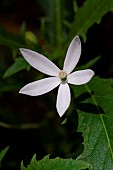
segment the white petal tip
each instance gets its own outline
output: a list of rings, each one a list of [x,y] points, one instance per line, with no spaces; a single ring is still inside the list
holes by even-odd
[[[19,48],[20,51],[24,50],[22,49],[24,48]]]
[[[19,92],[19,94],[26,94],[24,90],[21,89]]]
[[[19,94],[23,94],[22,89],[21,91],[20,89]]]
[[[20,89],[19,94],[21,94],[29,96],[36,96],[36,95],[26,91],[21,90]]]
[[[78,35],[74,37],[76,38],[74,39],[80,39]]]
[[[81,42],[79,36],[78,35],[74,37],[76,38],[74,38],[77,42],[81,44]]]
[[[93,70],[89,69],[91,78],[95,75],[95,72]]]
[[[19,49],[21,53],[25,51],[26,50],[28,49],[23,48],[19,48]]]
[[[58,113],[61,118],[63,116],[65,112],[61,113],[63,112],[60,112],[57,110]]]
[[[19,95],[21,92],[22,91],[19,91]]]
[[[24,87],[20,89],[19,94],[30,95],[31,96],[31,94],[29,94],[29,91],[26,91],[24,88]]]
[[[19,51],[24,54],[25,53],[34,52],[32,50],[24,48],[19,48]]]
[[[67,110],[69,106],[65,107],[65,109],[61,107],[60,108],[57,104],[56,109],[57,107],[57,111],[60,117],[62,117],[65,113]]]

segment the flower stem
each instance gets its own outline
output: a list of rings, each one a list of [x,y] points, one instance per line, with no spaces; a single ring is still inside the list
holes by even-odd
[[[62,35],[63,37],[62,32],[62,20],[61,7],[61,0],[55,0],[55,11],[56,25],[56,43],[58,48],[59,46],[59,49],[62,45]]]

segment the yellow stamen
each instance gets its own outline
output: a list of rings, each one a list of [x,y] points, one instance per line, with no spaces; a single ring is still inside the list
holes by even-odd
[[[61,70],[59,73],[59,76],[61,80],[66,80],[67,76],[67,75],[66,71]]]

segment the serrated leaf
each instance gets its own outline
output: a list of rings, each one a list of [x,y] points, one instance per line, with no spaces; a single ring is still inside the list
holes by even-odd
[[[6,78],[13,75],[18,72],[24,69],[29,70],[30,69],[30,65],[28,64],[24,58],[20,57],[16,58],[15,62],[12,64],[14,65],[12,65],[8,68],[4,74],[4,76],[2,77]]]
[[[109,11],[112,11],[113,9],[113,0],[86,0],[83,5],[82,7],[78,8],[75,18],[75,20],[72,25],[70,33],[68,38],[68,42],[70,42],[72,38],[76,35],[82,36],[85,42],[86,38],[86,33],[89,28],[95,23],[99,23],[100,22],[102,17]]]
[[[76,87],[74,89],[74,93],[76,96],[76,106],[78,110],[79,122],[78,130],[79,132],[83,132],[84,140],[84,150],[82,154],[78,157],[79,161],[81,159],[89,163],[93,166],[93,170],[109,170],[113,169],[113,90],[112,86],[113,84],[113,80],[111,79],[103,79],[95,77],[87,85]]]
[[[83,161],[76,160],[70,159],[66,159],[58,158],[58,157],[54,159],[49,159],[49,156],[45,156],[42,160],[37,161],[36,159],[36,155],[34,155],[30,163],[30,164],[26,169],[23,164],[22,162],[21,166],[21,170],[83,170],[87,168],[89,168],[90,165],[87,163]]]
[[[0,154],[0,161],[2,161],[2,160],[9,148],[10,147],[7,147],[1,151]]]

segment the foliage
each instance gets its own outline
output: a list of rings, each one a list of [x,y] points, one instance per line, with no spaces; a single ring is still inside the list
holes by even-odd
[[[87,31],[89,28],[90,27],[95,23],[100,23],[101,19],[102,19],[103,15],[109,11],[112,11],[113,9],[113,4],[112,0],[102,0],[104,1],[100,0],[99,1],[91,0],[93,1],[87,0],[86,0],[81,8],[78,9],[76,14],[75,17],[75,22],[72,23],[71,30],[74,30],[70,32],[69,37],[71,37],[71,38],[76,34],[82,36],[86,41],[86,35]]]
[[[112,79],[107,80],[98,78],[96,77],[87,85],[80,87],[82,88],[77,88],[73,89],[75,94],[77,98],[76,106],[78,110],[79,120],[79,124],[78,131],[83,132],[84,140],[84,152],[77,158],[83,160],[93,165],[93,169],[101,169],[99,170],[113,169],[113,151],[112,136],[113,138],[112,131],[113,125],[112,121],[112,117],[113,117],[112,113],[113,107],[112,109],[113,97]]]
[[[58,170],[62,169],[63,170],[81,170],[85,169],[89,167],[89,164],[85,162],[81,161],[74,160],[70,159],[65,159],[67,160],[60,158],[58,158],[58,157],[54,159],[49,159],[49,156],[45,156],[42,160],[38,161],[36,161],[36,155],[34,155],[29,166],[26,169],[22,163],[22,170],[33,170],[31,169],[38,170],[36,169],[43,170],[54,170],[52,169]]]
[[[2,160],[9,148],[10,147],[7,147],[1,151],[0,154],[0,161],[2,161]]]
[[[14,64],[10,66],[4,74],[4,78],[11,76],[16,73],[19,72],[19,71],[24,69],[29,70],[30,69],[30,65],[21,57],[17,57],[19,58],[16,58]]]
[[[90,44],[87,44],[88,31],[96,25],[99,27],[105,15],[113,11],[113,0],[88,0],[82,1],[81,5],[77,0],[68,1],[62,0],[45,0],[43,1],[35,0],[41,7],[45,15],[39,18],[40,22],[39,27],[34,30],[28,30],[26,22],[21,23],[19,33],[15,35],[0,25],[0,98],[1,102],[0,107],[0,130],[3,124],[9,124],[5,127],[20,127],[22,134],[24,129],[21,127],[27,127],[25,133],[28,133],[28,131],[34,122],[34,127],[38,128],[37,138],[39,142],[38,145],[39,153],[39,158],[42,158],[42,155],[46,155],[50,154],[50,156],[46,156],[40,160],[36,159],[36,154],[30,162],[26,161],[27,167],[24,167],[24,163],[21,164],[22,170],[45,169],[51,170],[55,169],[74,170],[81,170],[87,168],[91,170],[113,170],[113,137],[112,133],[113,129],[113,79],[113,72],[109,79],[105,78],[99,77],[98,69],[95,69],[98,63],[99,67],[102,71],[106,69],[101,66],[101,62],[103,55],[102,51],[99,49],[99,54],[94,57],[94,51],[92,51],[87,62],[87,57],[84,51],[85,48],[90,51]],[[36,98],[23,97],[22,95],[18,94],[19,89],[28,82],[31,82],[31,79],[35,80],[40,79],[41,75],[40,73],[36,73],[23,58],[19,52],[19,48],[28,48],[43,54],[60,66],[62,65],[67,48],[71,41],[75,35],[79,35],[82,41],[83,52],[80,63],[77,67],[77,70],[91,68],[98,74],[86,85],[72,87],[72,103],[69,110],[65,116],[60,119],[56,116],[55,108],[55,100],[54,91],[44,97]],[[0,161],[3,162],[4,156],[8,149],[7,148],[0,153]],[[112,24],[108,25],[104,25],[104,29],[112,30]],[[109,47],[113,45],[112,34],[110,41],[106,43]],[[23,162],[27,159],[25,156],[21,156],[20,164],[23,158]],[[51,159],[50,157],[52,154],[58,157]],[[107,62],[103,61],[106,63],[111,60],[107,55]],[[64,141],[60,143],[61,135]],[[16,126],[17,121],[22,124]],[[34,146],[38,142],[34,139]],[[27,142],[33,139],[28,137]],[[92,42],[92,34],[90,34],[90,38]],[[82,61],[83,58],[85,61],[85,65]],[[16,135],[19,134],[17,128]],[[110,52],[108,48],[108,56]],[[14,139],[17,138],[13,134]],[[45,138],[41,137],[45,134]],[[35,152],[33,147],[33,153]],[[51,143],[50,139],[53,140]],[[32,137],[31,130],[30,133]]]

